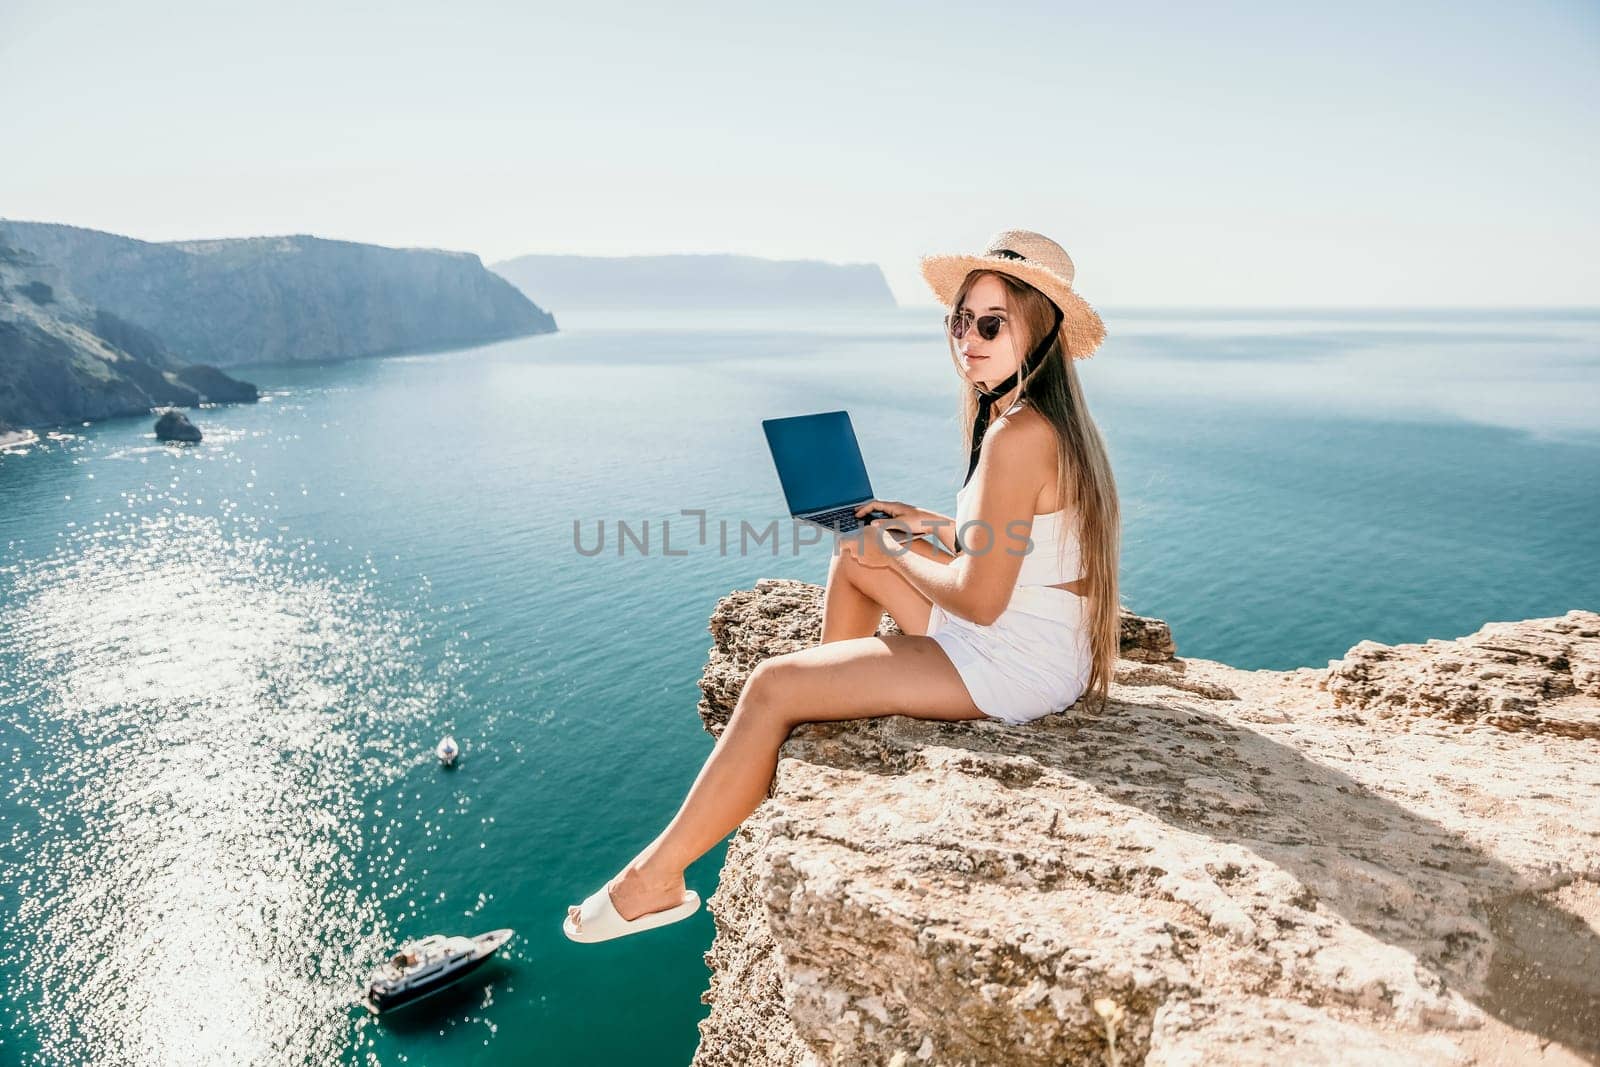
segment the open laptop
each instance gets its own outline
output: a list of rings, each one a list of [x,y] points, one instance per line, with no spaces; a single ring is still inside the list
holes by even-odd
[[[873,519],[891,517],[877,508],[859,520],[855,513],[857,506],[875,498],[848,413],[842,410],[815,414],[763,420],[762,424],[792,517],[841,533],[851,533]]]

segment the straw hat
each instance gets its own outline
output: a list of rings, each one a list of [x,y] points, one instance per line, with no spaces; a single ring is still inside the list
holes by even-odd
[[[981,254],[940,254],[921,258],[921,273],[941,303],[949,308],[966,275],[974,270],[989,270],[1009,275],[1030,285],[1051,299],[1064,315],[1062,328],[1069,358],[1089,358],[1104,339],[1105,327],[1098,313],[1072,289],[1075,266],[1065,250],[1054,241],[1036,232],[1025,230],[1006,230],[995,235]]]

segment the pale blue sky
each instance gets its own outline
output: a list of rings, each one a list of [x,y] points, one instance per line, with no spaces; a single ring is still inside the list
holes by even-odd
[[[286,233],[476,251],[488,262],[527,252],[640,253],[717,251],[880,263],[903,304],[930,301],[915,267],[919,254],[979,247],[998,228],[1034,228],[1061,240],[1078,262],[1080,292],[1098,305],[1600,305],[1600,6],[1593,3],[1285,4],[800,4],[781,17],[754,5],[407,3],[150,4],[7,0],[0,4],[0,216],[66,222],[156,239]]]

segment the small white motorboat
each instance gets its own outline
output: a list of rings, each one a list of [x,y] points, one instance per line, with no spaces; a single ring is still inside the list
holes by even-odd
[[[436,754],[441,763],[446,766],[452,765],[459,754],[460,749],[453,736],[447,735],[441,739],[436,747]]]
[[[482,967],[515,933],[510,929],[501,929],[471,937],[434,934],[404,945],[386,962],[372,972],[364,1003],[375,1014],[407,1005],[448,987]]]

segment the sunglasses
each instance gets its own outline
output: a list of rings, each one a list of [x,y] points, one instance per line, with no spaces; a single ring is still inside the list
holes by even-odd
[[[975,324],[979,335],[984,341],[991,341],[996,338],[1005,321],[1002,317],[995,315],[974,316],[971,311],[965,310],[957,314],[945,315],[944,322],[951,336],[956,339],[962,339],[970,327]]]

